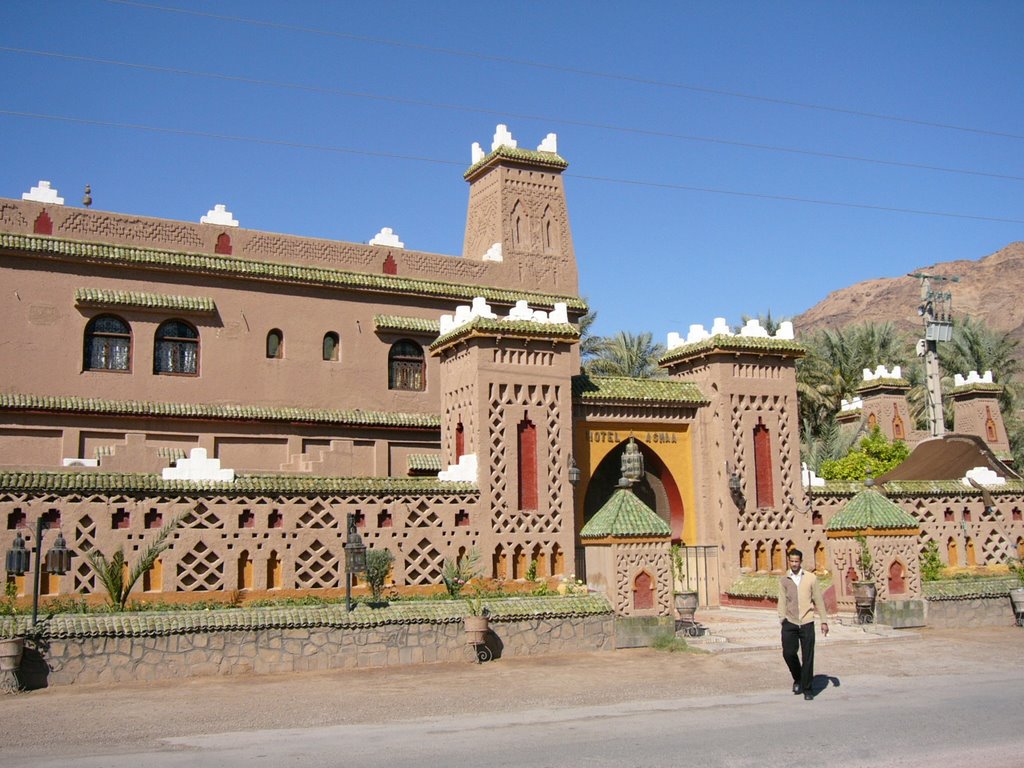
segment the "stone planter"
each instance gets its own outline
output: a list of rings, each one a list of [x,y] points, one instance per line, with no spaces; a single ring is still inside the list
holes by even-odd
[[[684,591],[686,592],[676,592],[674,595],[674,606],[678,615],[678,619],[685,621],[692,621],[696,610],[698,606],[698,592]]]
[[[877,596],[877,587],[874,582],[864,581],[859,581],[853,583],[853,591],[856,610],[857,618],[860,623],[872,623],[874,619],[875,607],[875,603]]]
[[[485,643],[489,626],[489,621],[487,616],[468,616],[464,618],[466,642],[469,645],[481,645]]]
[[[20,666],[24,650],[25,637],[0,639],[0,693],[11,693],[20,690],[20,685],[16,673]]]
[[[1009,594],[1015,617],[1017,626],[1024,627],[1024,587],[1009,590]]]

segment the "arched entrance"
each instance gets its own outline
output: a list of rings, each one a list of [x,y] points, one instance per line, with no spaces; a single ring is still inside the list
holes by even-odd
[[[644,477],[631,488],[634,493],[671,526],[673,542],[681,542],[685,513],[682,498],[677,484],[671,472],[655,451],[634,436],[635,441],[643,455],[645,468]],[[583,512],[583,524],[590,520],[608,500],[618,485],[621,474],[621,458],[629,439],[622,441],[606,455],[594,472],[587,486]]]

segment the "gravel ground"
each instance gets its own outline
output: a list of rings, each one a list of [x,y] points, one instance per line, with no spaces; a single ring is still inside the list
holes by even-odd
[[[674,653],[637,649],[539,658],[507,658],[483,664],[439,664],[387,669],[201,679],[142,684],[70,686],[0,697],[0,745],[10,762],[38,747],[51,754],[89,753],[102,747],[126,751],[167,737],[273,728],[297,728],[338,724],[380,723],[466,713],[523,711],[581,704],[594,705],[779,689],[780,695],[789,693],[789,678],[779,652],[763,650],[730,654]],[[912,637],[858,644],[818,641],[816,672],[846,682],[866,674],[909,678],[933,674],[966,675],[1018,663],[1024,644],[1024,630],[1011,627],[970,630],[915,630]]]

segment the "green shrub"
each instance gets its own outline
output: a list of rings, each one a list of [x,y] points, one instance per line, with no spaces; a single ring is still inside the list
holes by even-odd
[[[371,590],[373,602],[381,602],[381,595],[385,581],[390,573],[394,558],[393,554],[387,549],[372,549],[367,552],[366,561],[366,580]]]
[[[921,573],[923,581],[929,582],[938,580],[942,576],[943,565],[938,552],[938,547],[935,541],[933,540],[927,543],[921,555]]]
[[[886,473],[903,462],[909,454],[909,449],[903,441],[889,441],[876,426],[869,435],[861,440],[857,449],[852,451],[839,460],[827,460],[822,463],[818,473],[820,477],[829,480],[862,481],[869,475],[876,476]]]
[[[449,596],[454,598],[459,597],[461,591],[469,581],[479,575],[479,565],[480,553],[473,548],[460,558],[456,559],[446,558],[442,565],[441,576]]]

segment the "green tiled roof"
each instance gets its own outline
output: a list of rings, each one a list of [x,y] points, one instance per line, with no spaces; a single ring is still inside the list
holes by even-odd
[[[929,600],[964,600],[982,598],[1005,597],[1011,589],[1015,589],[1022,586],[1017,577],[1009,576],[1004,578],[992,579],[958,579],[926,582],[922,582],[922,590],[925,598]]]
[[[886,495],[890,497],[931,495],[954,496],[976,496],[981,492],[956,480],[944,480],[940,481],[889,481],[884,484]],[[864,488],[863,483],[856,481],[829,481],[823,486],[818,486],[806,489],[811,497],[843,496],[853,496]],[[1005,494],[1019,494],[1024,492],[1024,480],[1008,480],[1002,485],[985,487],[994,496]]]
[[[88,288],[76,289],[75,296],[76,304],[83,306],[117,306],[175,310],[184,312],[209,314],[217,312],[213,298],[200,296],[186,296]]]
[[[429,334],[435,336],[439,333],[440,324],[438,320],[432,320],[419,318],[388,315],[375,315],[374,320],[376,331],[400,331],[414,333]]]
[[[826,530],[833,531],[841,530],[894,529],[919,528],[919,523],[909,513],[905,512],[896,504],[873,488],[867,488],[852,498],[841,511],[830,520]]]
[[[440,456],[436,454],[410,454],[408,457],[408,470],[411,472],[438,472],[443,469]]]
[[[0,410],[66,412],[143,417],[153,416],[189,419],[203,419],[289,422],[424,429],[440,429],[440,417],[433,414],[394,413],[352,410],[335,410],[233,405],[175,403],[140,401],[120,401],[69,396],[40,396],[11,393],[0,394]]]
[[[39,634],[51,638],[102,637],[131,637],[197,633],[201,632],[320,627],[356,628],[415,623],[449,624],[462,622],[467,612],[463,600],[395,602],[377,609],[360,604],[350,613],[342,603],[338,605],[169,611],[104,614],[56,614],[40,623]],[[612,614],[612,608],[604,595],[509,598],[483,598],[483,605],[488,608],[490,621],[497,622]]]
[[[499,158],[515,160],[542,165],[554,169],[563,170],[568,167],[568,162],[556,153],[538,151],[516,148],[500,145],[470,167],[464,174],[464,178],[468,179],[480,169]]]
[[[573,398],[585,402],[631,402],[704,405],[709,402],[695,383],[668,379],[649,379],[581,374],[572,378]]]
[[[481,335],[490,336],[504,336],[516,338],[547,338],[577,341],[580,335],[577,327],[570,323],[542,323],[533,321],[503,320],[475,317],[474,319],[450,331],[432,343],[429,349],[436,351],[462,338]]]
[[[620,488],[615,491],[610,498],[580,531],[580,538],[605,538],[610,537],[621,538],[663,536],[667,537],[671,535],[671,527],[629,489]]]
[[[792,340],[759,337],[719,334],[699,342],[683,345],[669,351],[659,359],[659,365],[665,366],[681,360],[715,351],[758,352],[776,353],[790,357],[802,357],[807,349],[801,344]]]
[[[724,592],[730,596],[745,598],[777,598],[780,574],[753,573],[741,575]],[[819,577],[819,583],[824,590],[833,582],[830,574]]]
[[[276,282],[325,286],[377,293],[400,294],[460,300],[481,296],[490,300],[513,305],[517,300],[526,299],[532,306],[553,307],[556,302],[565,302],[570,309],[586,310],[586,304],[580,297],[549,294],[401,277],[277,263],[227,256],[125,246],[48,237],[0,233],[0,248],[11,251],[82,260],[87,262],[209,274]]]
[[[869,381],[863,381],[856,387],[856,391],[865,391],[878,388],[909,388],[911,383],[907,380],[902,378],[882,378]]]
[[[449,494],[473,494],[477,492],[476,484],[464,482],[444,482],[434,478],[323,477],[290,475],[237,475],[234,481],[190,480],[164,480],[160,475],[145,473],[110,473],[85,471],[35,472],[0,471],[0,490],[5,492],[54,493],[191,493],[204,492],[229,495],[272,494],[318,495],[323,494],[388,494],[392,495]]]

